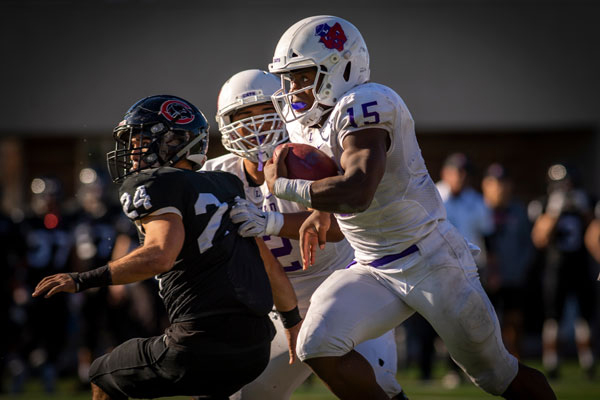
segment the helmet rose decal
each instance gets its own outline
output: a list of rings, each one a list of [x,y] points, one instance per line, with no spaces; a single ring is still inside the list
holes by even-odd
[[[341,52],[344,48],[344,43],[348,40],[339,22],[337,22],[331,27],[326,23],[318,25],[315,30],[315,34],[320,37],[319,42],[323,43],[327,49],[336,49]]]

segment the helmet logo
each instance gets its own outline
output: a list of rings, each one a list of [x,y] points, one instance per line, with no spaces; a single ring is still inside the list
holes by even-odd
[[[323,43],[327,49],[336,49],[341,52],[344,48],[344,43],[348,40],[339,22],[336,22],[331,28],[327,23],[321,24],[317,26],[315,31],[315,35],[320,36],[319,42]]]
[[[181,101],[177,100],[168,100],[163,103],[160,108],[160,112],[166,119],[175,123],[176,124],[187,124],[191,122],[196,118],[191,107],[187,104]]]
[[[252,96],[256,96],[258,95],[257,91],[247,91],[249,92],[242,93],[240,96],[241,100],[242,99]]]

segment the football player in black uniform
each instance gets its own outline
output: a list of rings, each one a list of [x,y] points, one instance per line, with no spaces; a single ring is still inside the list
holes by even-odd
[[[555,379],[559,377],[560,358],[559,339],[560,322],[563,318],[568,297],[572,295],[577,300],[579,312],[574,322],[575,343],[581,368],[589,378],[593,378],[595,371],[595,364],[590,327],[594,317],[594,307],[595,293],[589,255],[585,247],[585,230],[593,218],[593,203],[588,193],[584,190],[578,170],[571,165],[558,163],[551,166],[547,172],[547,195],[531,202],[529,207],[530,217],[536,216],[531,235],[534,244],[541,254],[544,265],[542,283],[545,319],[542,330],[542,362],[550,378]]]
[[[31,186],[32,195],[29,209],[26,213],[23,221],[18,224],[21,251],[25,250],[22,269],[15,275],[14,285],[25,289],[28,294],[40,279],[49,274],[72,272],[73,260],[73,242],[71,233],[75,215],[64,206],[66,202],[62,181],[56,176],[45,175],[32,179]],[[19,355],[22,360],[27,360],[25,373],[13,381],[18,389],[26,376],[39,374],[46,394],[55,392],[59,369],[59,359],[67,344],[69,315],[70,311],[66,298],[58,296],[48,300],[36,299],[15,304],[17,312],[25,312],[26,318],[21,319],[17,345]]]
[[[76,292],[92,287],[130,283],[155,276],[172,325],[162,335],[143,339],[131,339],[93,362],[90,372],[94,399],[152,398],[177,395],[199,396],[210,399],[224,399],[258,376],[268,363],[270,343],[275,331],[268,316],[274,302],[278,310],[291,310],[297,305],[293,290],[282,269],[275,263],[263,263],[255,240],[237,236],[237,226],[229,219],[229,210],[236,196],[244,197],[244,188],[237,177],[223,172],[194,172],[205,162],[208,143],[208,125],[202,113],[188,101],[172,96],[152,96],[139,101],[127,111],[124,120],[113,130],[117,148],[106,156],[114,182],[122,182],[120,197],[124,212],[138,227],[143,245],[125,256],[97,269],[83,273],[59,274],[47,277],[39,283],[33,295],[49,297],[59,292]]]

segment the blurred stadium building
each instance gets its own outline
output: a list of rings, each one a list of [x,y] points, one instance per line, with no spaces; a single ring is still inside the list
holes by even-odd
[[[0,1],[0,22],[2,63],[0,109],[0,178],[5,190],[3,206],[16,207],[26,201],[26,187],[33,177],[51,171],[65,180],[67,194],[73,194],[75,172],[82,166],[103,162],[105,152],[111,145],[111,129],[119,119],[122,107],[148,94],[173,93],[197,103],[213,124],[212,155],[221,152],[214,119],[218,89],[227,77],[244,68],[266,68],[278,38],[285,28],[302,16],[313,14],[337,14],[355,23],[363,33],[371,54],[372,79],[394,88],[411,108],[428,168],[436,180],[443,157],[454,151],[467,152],[480,169],[497,160],[517,171],[517,194],[528,200],[544,190],[544,170],[555,160],[570,160],[579,163],[586,183],[591,189],[600,183],[599,133],[600,119],[597,96],[600,91],[600,37],[597,33],[598,2],[525,0],[521,1],[413,0],[397,1],[373,0],[367,8],[363,2],[339,0],[287,3],[274,0],[214,2],[152,0],[20,1]]]

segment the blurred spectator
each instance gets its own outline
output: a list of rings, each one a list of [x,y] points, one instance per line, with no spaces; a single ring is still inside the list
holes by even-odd
[[[46,393],[54,393],[59,360],[67,338],[68,309],[65,302],[66,296],[59,296],[49,299],[35,299],[31,297],[35,284],[43,277],[49,274],[70,271],[72,240],[70,233],[72,225],[72,216],[65,212],[62,206],[64,196],[61,182],[55,177],[46,176],[33,179],[30,186],[31,192],[31,209],[19,226],[19,233],[26,247],[24,257],[24,268],[16,272],[13,290],[14,312],[22,317],[18,320],[20,324],[18,352],[18,357],[11,361],[15,367],[11,371],[13,375],[13,391],[20,391],[25,378],[29,372],[40,376]]]
[[[1,346],[0,373],[6,370],[10,378],[10,392],[20,393],[28,377],[41,378],[45,393],[54,393],[57,376],[63,372],[72,373],[76,367],[86,390],[89,390],[87,371],[93,357],[132,337],[158,335],[168,323],[164,307],[158,298],[157,283],[154,279],[134,284],[91,290],[71,296],[54,296],[48,299],[31,297],[34,286],[44,276],[60,272],[85,271],[105,264],[111,259],[120,257],[138,245],[137,231],[129,219],[125,217],[113,193],[107,193],[109,180],[97,169],[83,168],[78,177],[76,199],[65,198],[62,182],[54,176],[36,177],[30,184],[31,200],[29,209],[25,213],[13,212],[12,220],[0,212],[0,260],[5,272],[2,286],[0,323],[6,330]]]
[[[15,311],[13,293],[14,282],[17,270],[21,264],[21,260],[19,248],[21,245],[18,235],[17,228],[10,217],[0,210],[0,266],[2,266],[2,275],[3,277],[0,289],[0,324],[4,329],[4,340],[0,341],[0,377],[4,377],[4,371],[12,366],[7,364],[17,349],[18,339],[18,325],[19,315]],[[8,390],[3,386],[4,380],[0,378],[0,394]],[[2,191],[0,186],[0,198],[2,198]]]
[[[453,153],[446,158],[441,171],[441,181],[436,184],[445,206],[448,220],[471,242],[481,249],[481,253],[475,258],[481,274],[485,273],[485,237],[493,231],[493,221],[491,211],[484,203],[482,195],[470,186],[470,179],[473,173],[473,165],[464,153]]]
[[[584,233],[592,217],[591,202],[587,193],[580,187],[577,171],[563,164],[555,164],[550,167],[547,174],[548,180],[547,194],[544,198],[532,202],[529,206],[530,217],[536,217],[532,232],[532,239],[535,246],[543,251],[544,259],[544,271],[543,282],[545,317],[542,336],[543,344],[543,364],[550,377],[558,377],[559,368],[558,349],[559,323],[563,315],[565,304],[569,294],[576,298],[579,308],[579,313],[575,321],[575,339],[581,368],[591,377],[594,371],[594,359],[591,347],[590,321],[594,313],[594,290],[588,254],[584,245]]]
[[[504,343],[511,354],[519,358],[521,339],[523,328],[523,305],[526,299],[525,295],[528,273],[534,257],[534,250],[530,237],[531,227],[525,206],[519,202],[513,199],[512,187],[512,181],[503,166],[499,164],[492,164],[487,169],[482,184],[484,199],[488,207],[492,210],[494,223],[494,232],[486,238],[488,259],[487,266],[488,271],[486,288],[495,307],[501,324]]]

